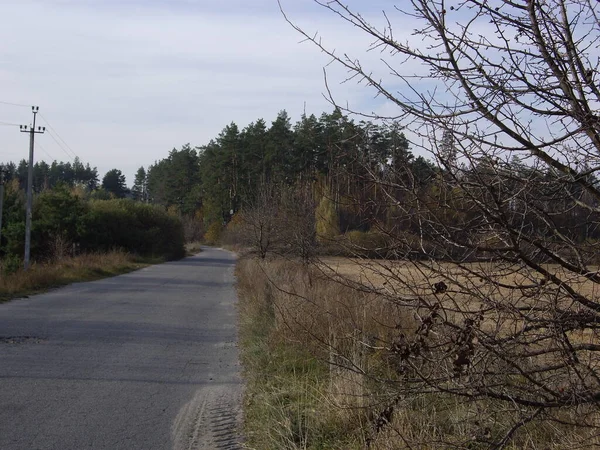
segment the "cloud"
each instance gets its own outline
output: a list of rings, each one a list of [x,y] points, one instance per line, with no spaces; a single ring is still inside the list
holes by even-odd
[[[137,168],[165,157],[170,149],[185,144],[204,145],[232,120],[242,127],[259,118],[272,121],[280,109],[286,109],[297,120],[306,103],[308,112],[317,114],[333,109],[321,94],[325,91],[322,68],[330,60],[312,45],[299,43],[301,37],[283,19],[275,0],[184,1],[58,0],[5,1],[0,19],[0,83],[5,86],[0,101],[37,104],[44,115],[84,162],[97,166],[101,175],[113,167],[123,170],[130,184]],[[318,32],[328,44],[340,51],[358,51],[368,64],[386,74],[379,61],[381,55],[363,53],[369,42],[361,33],[306,0],[291,2],[283,2],[291,17],[309,30]],[[336,98],[364,108],[371,106],[373,93],[354,83],[338,84],[347,74],[333,65],[329,70]],[[26,139],[15,129],[0,126],[0,160],[16,159],[14,153],[26,155]],[[0,104],[0,121],[29,123],[29,110]],[[38,139],[55,159],[67,159],[65,153],[46,135]],[[49,160],[42,152],[40,158]]]

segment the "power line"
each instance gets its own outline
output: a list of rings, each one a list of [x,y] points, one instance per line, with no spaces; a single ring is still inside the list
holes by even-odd
[[[17,103],[8,102],[4,101],[0,101],[0,104],[8,105],[12,106],[23,107],[29,107],[32,105],[29,105]]]
[[[6,122],[0,121],[0,125],[5,126],[20,126],[20,124]]]
[[[74,156],[67,151],[61,142],[60,143],[56,137],[55,137],[53,132],[50,132],[47,128],[48,134],[54,141],[63,152],[67,155],[68,159],[74,159]],[[77,157],[76,154],[75,157]]]
[[[51,159],[51,163],[52,161],[56,161],[56,158],[51,155],[45,148],[46,147],[42,146],[39,142],[35,145],[38,147]]]
[[[70,152],[72,154],[71,158],[75,158],[79,157],[77,155],[66,142],[59,134],[50,124],[46,118],[41,114],[40,115],[40,116],[44,121],[49,129],[50,131],[51,129],[52,133],[56,135],[64,145]],[[64,149],[63,147],[63,151],[68,152]]]

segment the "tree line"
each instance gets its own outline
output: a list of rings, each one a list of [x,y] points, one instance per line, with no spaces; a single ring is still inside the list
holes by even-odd
[[[35,162],[33,169],[33,189],[36,194],[45,190],[52,189],[59,184],[63,184],[72,187],[78,186],[90,192],[95,192],[95,196],[108,198],[112,195],[113,197],[122,198],[126,197],[130,192],[127,187],[125,177],[119,169],[111,169],[104,176],[100,182],[97,167],[91,167],[89,163],[85,164],[76,156],[73,162],[54,161],[50,164],[44,161]],[[18,164],[11,162],[0,164],[0,169],[4,182],[10,182],[15,179],[21,189],[26,189],[28,176],[28,162],[23,158]]]
[[[522,179],[527,181],[528,196],[552,210],[550,227],[579,242],[600,238],[600,230],[581,218],[596,220],[579,201],[586,192],[574,183],[558,200],[556,192],[564,187],[562,177],[549,166],[532,166],[508,151],[501,157],[488,154],[481,158],[462,158],[464,142],[450,127],[434,132],[432,137],[433,159],[414,154],[400,123],[392,121],[355,121],[338,108],[329,113],[302,116],[294,125],[284,109],[269,125],[261,118],[242,128],[232,122],[204,146],[194,147],[188,144],[171,151],[167,157],[137,172],[132,192],[135,199],[159,205],[207,228],[212,224],[227,225],[236,213],[247,218],[256,216],[251,209],[263,210],[285,198],[296,198],[302,190],[310,196],[313,243],[317,245],[350,232],[366,253],[374,253],[365,247],[374,247],[378,256],[399,258],[404,256],[397,246],[383,245],[400,232],[406,240],[422,239],[421,249],[427,249],[429,256],[448,257],[448,252],[471,259],[494,253],[466,246],[449,246],[439,240],[439,230],[433,227],[424,235],[423,224],[432,223],[431,214],[439,214],[448,220],[455,237],[478,242],[500,240],[503,233],[491,226],[484,232],[471,226],[480,216],[476,203],[492,201],[486,187],[498,185],[497,195],[509,196],[515,190],[524,188]],[[515,198],[507,201],[509,212],[522,227],[542,230],[550,224]],[[467,194],[461,186],[481,186],[476,197],[472,188]],[[592,173],[587,173],[589,184],[598,184]],[[430,208],[428,219],[423,221],[424,208]],[[369,233],[368,239],[357,232]],[[290,189],[298,192],[290,197]]]
[[[229,222],[232,215],[252,203],[257,197],[262,186],[269,185],[281,187],[319,182],[338,199],[351,194],[364,195],[370,170],[401,167],[411,172],[422,183],[426,183],[438,169],[432,162],[411,153],[408,142],[398,123],[382,124],[362,121],[358,124],[336,109],[331,113],[324,113],[318,118],[314,115],[304,115],[293,125],[286,111],[281,111],[269,127],[264,119],[259,119],[242,129],[233,122],[225,127],[217,136],[204,146],[194,147],[188,144],[171,151],[168,157],[138,171],[133,191],[142,193],[148,201],[176,210],[185,215],[199,214],[207,225],[217,221]],[[357,218],[347,217],[341,225],[342,229],[364,226],[355,223]]]
[[[179,217],[158,206],[137,202],[127,198],[132,196],[125,183],[125,177],[119,169],[110,169],[99,183],[97,170],[75,158],[74,163],[53,161],[52,165],[42,161],[33,166],[33,215],[31,235],[31,251],[33,260],[39,262],[51,261],[70,255],[88,252],[103,252],[120,249],[142,256],[160,257],[169,259],[181,257],[184,253],[183,225]],[[11,272],[21,267],[25,236],[25,211],[28,170],[27,162],[23,160],[17,165],[11,162],[1,165],[4,187],[2,218],[2,237],[0,243],[0,255],[4,272]]]
[[[108,170],[100,184],[97,169],[76,159],[72,162],[35,163],[33,189],[37,194],[62,186],[78,189],[91,199],[130,198],[155,205],[184,219],[187,239],[196,238],[211,227],[222,228],[237,214],[245,220],[247,242],[264,252],[265,229],[269,229],[268,247],[288,240],[295,225],[305,231],[302,247],[340,252],[344,242],[364,255],[401,259],[414,241],[421,239],[420,251],[427,250],[421,257],[461,257],[469,259],[492,255],[494,249],[473,249],[483,242],[491,244],[502,239],[501,232],[491,226],[484,232],[471,226],[481,217],[476,203],[492,201],[486,188],[499,184],[497,195],[508,195],[526,180],[529,196],[554,211],[550,219],[541,219],[532,207],[526,208],[515,198],[506,202],[517,226],[541,230],[549,226],[579,243],[600,238],[598,227],[592,225],[595,215],[579,204],[586,191],[574,183],[558,202],[556,191],[563,188],[563,180],[551,167],[531,166],[508,153],[501,158],[490,155],[480,158],[461,158],[463,142],[450,127],[433,135],[434,159],[427,159],[414,153],[400,123],[393,121],[355,121],[336,107],[331,113],[304,115],[294,124],[284,109],[269,125],[261,118],[242,128],[232,122],[204,146],[193,147],[189,144],[170,151],[167,157],[137,171],[131,191],[127,188],[124,175],[117,169]],[[27,181],[27,162],[23,159],[19,164],[9,163],[1,165],[6,183],[13,181],[23,190]],[[447,246],[439,237],[453,231],[454,239],[469,239],[474,245]],[[444,234],[434,224],[426,231],[423,225],[432,224],[432,213],[444,218]],[[406,248],[390,244],[401,233]],[[462,186],[481,186],[475,197],[473,188],[467,193]],[[598,183],[591,172],[585,175],[592,186]],[[228,226],[234,229],[241,219]],[[288,219],[297,216],[296,225]],[[428,207],[428,218],[422,215]]]

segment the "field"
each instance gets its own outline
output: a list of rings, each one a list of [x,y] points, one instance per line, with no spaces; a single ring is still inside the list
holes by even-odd
[[[553,314],[584,311],[566,292],[564,286],[542,281],[539,273],[517,267],[487,263],[453,264],[429,264],[338,258],[327,258],[310,267],[294,261],[272,260],[263,262],[247,259],[240,261],[238,271],[244,364],[249,382],[246,423],[250,448],[420,448],[525,448],[538,449],[587,448],[600,443],[597,437],[598,416],[593,402],[573,407],[565,404],[554,407],[523,406],[523,401],[558,397],[595,387],[597,327],[593,326],[565,327],[558,333],[547,319]],[[587,298],[596,298],[596,283],[581,276],[572,276],[556,267],[547,266],[542,269]],[[561,365],[570,352],[565,352],[564,341],[577,348],[580,367]],[[506,394],[513,402],[479,394],[485,389]],[[472,341],[458,344],[466,329],[472,332]],[[544,321],[544,326],[527,329],[533,319]],[[576,372],[584,367],[589,371],[578,379]],[[457,364],[457,357],[467,355],[464,365]],[[476,327],[464,325],[477,320]]]

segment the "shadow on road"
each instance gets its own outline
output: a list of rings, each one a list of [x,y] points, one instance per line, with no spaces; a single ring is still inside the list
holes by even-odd
[[[219,258],[204,257],[200,255],[187,258],[181,260],[167,263],[171,265],[196,266],[200,267],[203,266],[212,267],[219,266],[223,266],[230,267],[235,265],[236,261],[235,259]]]

